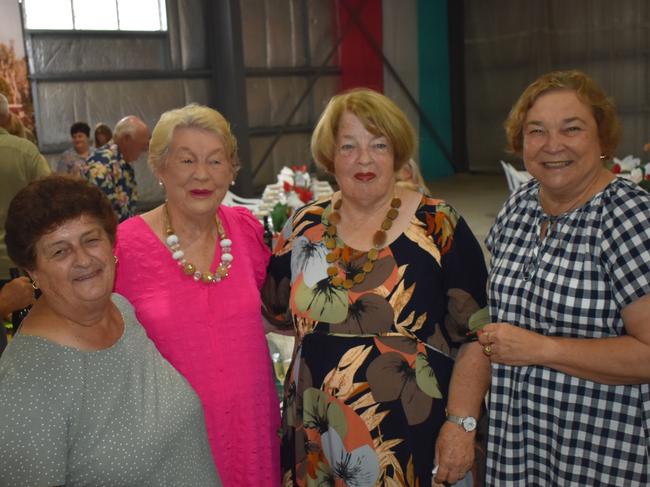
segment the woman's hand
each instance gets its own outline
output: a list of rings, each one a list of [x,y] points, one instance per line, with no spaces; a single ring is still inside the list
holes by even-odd
[[[432,486],[436,486],[445,482],[453,484],[464,478],[467,472],[471,470],[474,460],[475,453],[474,449],[475,437],[476,432],[467,432],[459,425],[446,421],[441,428],[437,440],[435,450],[435,456],[438,467],[437,472],[432,481]]]
[[[517,366],[534,365],[542,363],[540,357],[549,338],[538,333],[507,323],[490,323],[477,332],[479,342],[483,348],[483,352],[492,362]]]

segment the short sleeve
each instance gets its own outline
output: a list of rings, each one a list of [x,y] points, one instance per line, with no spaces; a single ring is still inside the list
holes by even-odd
[[[443,212],[454,225],[450,226],[452,233],[446,236],[440,234],[434,236],[441,251],[441,264],[443,275],[447,306],[445,325],[448,333],[454,342],[459,344],[467,340],[467,335],[469,318],[473,313],[487,305],[487,273],[484,256],[481,247],[464,219],[458,215],[454,209],[446,205],[441,205],[437,210]]]
[[[271,252],[264,242],[263,237],[263,228],[261,224],[249,210],[243,207],[232,207],[236,214],[242,226],[242,230],[247,236],[249,256],[253,265],[253,270],[258,290],[262,288],[266,278],[266,272]]]
[[[31,180],[35,180],[47,176],[51,174],[51,169],[48,163],[35,146],[31,144],[33,148],[32,163],[32,169]]]
[[[614,195],[607,210],[603,215],[603,234],[601,259],[611,283],[613,297],[618,307],[622,309],[634,301],[650,293],[650,195],[641,189],[632,188],[623,195]]]
[[[291,277],[291,255],[293,227],[293,221],[291,217],[286,223],[278,238],[268,266],[266,280],[262,289],[263,312],[268,321],[280,328],[289,328],[293,325],[290,311]]]
[[[0,362],[0,442],[0,456],[2,463],[0,470],[0,485],[30,485],[47,486],[64,485],[66,481],[68,441],[68,421],[66,416],[70,410],[69,403],[71,390],[65,388],[56,372],[56,363],[52,361],[43,347],[22,347],[18,337],[6,350]],[[32,342],[35,337],[27,337]]]

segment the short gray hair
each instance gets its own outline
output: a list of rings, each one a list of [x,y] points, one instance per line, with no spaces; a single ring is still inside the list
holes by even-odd
[[[125,135],[135,136],[138,126],[141,122],[139,118],[132,115],[130,115],[123,118],[117,122],[113,131],[113,136],[115,140],[120,138]]]

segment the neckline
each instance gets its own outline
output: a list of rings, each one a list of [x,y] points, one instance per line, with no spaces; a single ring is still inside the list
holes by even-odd
[[[117,293],[113,292],[110,299],[113,304],[117,309],[123,322],[123,329],[119,338],[112,344],[108,347],[96,350],[84,350],[68,345],[62,345],[40,335],[21,334],[19,331],[15,339],[20,337],[21,341],[27,339],[27,340],[34,339],[56,348],[73,351],[77,353],[90,355],[91,354],[96,354],[107,353],[117,348],[125,339],[128,325],[122,310],[115,300],[115,296],[122,296]]]
[[[555,223],[579,211],[592,204],[596,199],[600,197],[620,178],[615,177],[607,183],[607,185],[584,202],[558,215],[549,215],[543,208],[540,198],[541,185],[537,181],[537,190],[535,196],[535,202],[542,218],[547,220],[551,223]]]
[[[146,228],[152,238],[158,242],[158,246],[169,258],[169,250],[165,242],[160,239],[158,235],[145,219],[140,214],[136,216]],[[210,265],[210,272],[214,272],[221,261],[220,259],[221,255],[221,250],[218,239],[217,240]],[[217,214],[228,235],[231,235],[231,229],[225,217],[224,219],[224,211],[223,213],[221,204],[217,209]],[[170,258],[168,260],[173,267],[177,267],[176,261]],[[187,277],[180,272],[181,277]]]
[[[382,248],[383,251],[389,248],[402,237],[409,226],[413,224],[413,220],[417,218],[418,213],[425,203],[426,195],[422,194],[416,207],[412,215],[410,215],[407,226],[391,240],[388,240]],[[344,247],[348,247],[352,252],[364,254],[369,252],[374,247],[364,250],[357,249],[347,244],[341,237],[337,235],[337,239]],[[326,226],[322,221],[323,217],[327,218],[333,209],[333,200],[331,197],[325,207],[321,219],[321,225]]]

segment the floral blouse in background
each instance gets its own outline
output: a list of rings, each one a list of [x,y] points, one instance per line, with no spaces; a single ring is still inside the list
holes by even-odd
[[[96,185],[106,194],[119,218],[120,222],[125,220],[135,214],[137,195],[135,172],[132,165],[124,161],[117,144],[110,144],[97,149],[92,156],[88,158],[85,178],[92,184]]]
[[[62,174],[68,174],[77,177],[84,178],[87,170],[87,158],[84,157],[76,152],[74,148],[70,148],[63,152],[57,164],[56,172]],[[91,148],[89,151],[89,157],[93,156],[95,150]]]
[[[292,321],[297,335],[296,352],[285,383],[282,446],[284,485],[297,484],[368,486],[381,485],[430,485],[436,437],[445,419],[446,398],[455,355],[466,338],[468,317],[486,304],[485,286],[486,272],[482,251],[466,223],[449,205],[424,196],[406,231],[380,253],[371,272],[349,290],[333,286],[328,277],[327,249],[323,241],[324,224],[331,210],[331,199],[313,203],[298,211],[284,229],[271,261],[263,295],[267,311],[274,316]],[[353,278],[367,260],[367,254],[344,247],[343,258],[348,278]]]

